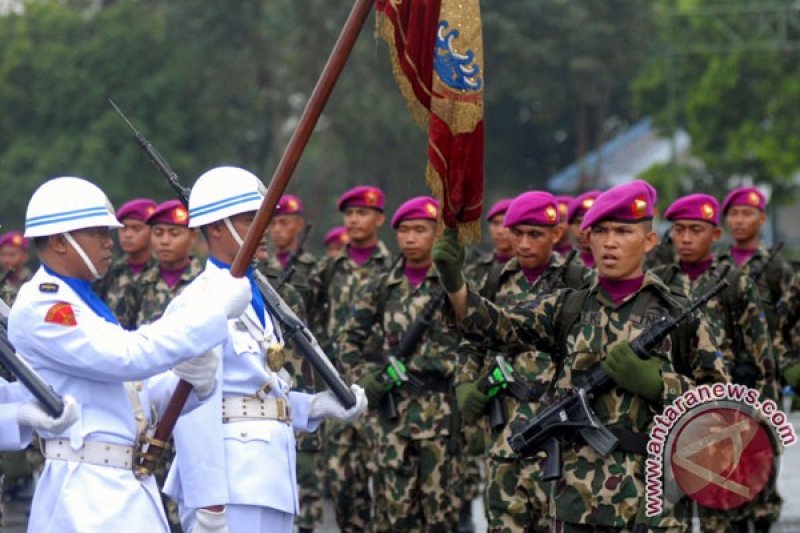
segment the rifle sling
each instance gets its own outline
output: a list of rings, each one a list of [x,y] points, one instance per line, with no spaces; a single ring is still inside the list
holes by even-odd
[[[409,375],[415,377],[421,384],[421,391],[429,392],[448,393],[452,391],[452,380],[438,376],[434,376],[413,372],[409,372]],[[410,392],[410,387],[404,387],[406,386],[400,388],[400,390],[406,390]]]

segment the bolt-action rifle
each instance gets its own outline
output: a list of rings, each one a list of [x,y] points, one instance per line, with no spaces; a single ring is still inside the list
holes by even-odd
[[[570,391],[566,396],[547,407],[525,426],[510,437],[508,441],[513,451],[523,456],[530,456],[543,450],[547,455],[542,478],[549,481],[561,477],[561,440],[577,432],[586,443],[602,456],[610,453],[618,446],[618,438],[598,420],[591,406],[591,401],[616,386],[614,380],[607,375],[599,363],[588,370],[583,384]],[[719,280],[681,314],[671,319],[667,314],[651,324],[637,337],[629,345],[639,358],[648,359],[651,351],[663,342],[665,338],[683,322],[728,285],[726,268]]]

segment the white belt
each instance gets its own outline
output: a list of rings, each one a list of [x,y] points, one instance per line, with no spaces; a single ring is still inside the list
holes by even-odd
[[[73,451],[68,438],[44,439],[41,446],[44,457],[51,460],[59,460],[88,463],[90,464],[132,470],[133,456],[133,446],[113,444],[96,441],[84,441],[82,448]]]
[[[276,420],[282,422],[291,423],[291,418],[290,407],[287,401],[282,398],[265,398],[263,399],[251,396],[229,396],[222,399],[222,417],[223,423],[233,422],[247,420],[256,420],[261,419]]]

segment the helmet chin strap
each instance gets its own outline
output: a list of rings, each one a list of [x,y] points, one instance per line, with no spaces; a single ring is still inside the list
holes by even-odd
[[[81,258],[86,266],[94,277],[95,280],[99,280],[102,276],[98,272],[95,266],[82,248],[74,239],[70,233],[63,233],[66,240],[73,248],[78,254]]]
[[[238,232],[234,227],[229,217],[225,217],[223,220],[224,223],[234,239],[238,244],[241,248],[244,242],[243,239]]]

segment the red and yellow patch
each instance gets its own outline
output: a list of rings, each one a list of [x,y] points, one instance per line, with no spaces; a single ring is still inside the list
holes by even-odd
[[[378,204],[378,195],[377,191],[373,190],[369,190],[364,193],[364,199],[365,203],[371,206],[374,206]]]
[[[148,206],[145,210],[145,218],[149,217],[155,210],[155,206]]]
[[[427,213],[430,217],[436,218],[438,215],[438,211],[436,207],[433,203],[429,203],[425,204],[425,209]]]
[[[555,222],[558,218],[558,214],[556,210],[553,206],[547,206],[544,211],[545,216],[549,223],[550,222]]]
[[[339,239],[341,243],[345,244],[349,244],[350,240],[349,235],[346,233],[342,233]]]
[[[759,196],[756,192],[752,191],[748,194],[747,200],[748,204],[757,207],[760,205],[760,198]]]
[[[568,204],[562,202],[558,204],[558,208],[560,213],[562,216],[566,216],[568,213]]]
[[[592,206],[594,202],[594,198],[587,198],[582,201],[582,206],[584,210],[587,210],[592,207]]]
[[[715,217],[715,210],[712,204],[708,203],[704,203],[700,209],[702,215],[704,219],[711,220]]]
[[[185,224],[188,220],[188,213],[186,209],[182,207],[178,207],[173,210],[172,217],[174,222],[178,224]]]
[[[18,235],[14,235],[12,239],[12,243],[17,246],[22,246],[23,242],[23,240],[22,236]]]
[[[647,211],[648,205],[647,201],[642,197],[637,197],[632,203],[631,208],[632,214],[636,217],[641,217],[645,215]]]
[[[57,324],[65,326],[77,326],[77,321],[74,312],[70,304],[65,302],[59,302],[49,308],[45,316],[45,322]]]
[[[287,211],[291,213],[298,211],[299,205],[297,201],[293,199],[289,199],[287,202]]]

